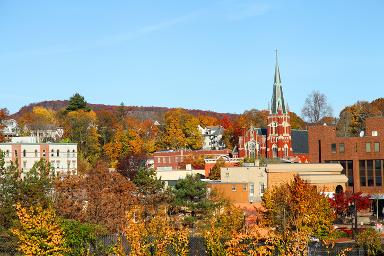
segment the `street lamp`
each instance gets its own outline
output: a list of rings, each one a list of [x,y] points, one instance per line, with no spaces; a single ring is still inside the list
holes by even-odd
[[[351,218],[353,215],[352,224],[352,237],[354,240],[357,234],[357,203],[355,197],[352,202],[348,203],[351,214]]]

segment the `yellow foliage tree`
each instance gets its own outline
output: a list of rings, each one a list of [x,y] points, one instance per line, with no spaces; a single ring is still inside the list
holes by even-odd
[[[63,231],[57,221],[57,219],[53,208],[44,209],[40,206],[32,206],[28,208],[23,208],[19,203],[16,205],[18,220],[17,225],[11,230],[14,236],[18,238],[18,250],[27,256],[42,255],[47,255],[60,256],[69,250],[64,245]]]
[[[171,250],[176,255],[184,256],[189,254],[189,240],[188,231],[180,226],[178,228],[169,218],[166,214],[164,208],[162,208],[151,216],[146,216],[143,206],[137,206],[127,214],[127,224],[124,230],[127,235],[127,240],[129,241],[131,250],[131,255],[137,256],[156,255],[169,255]]]

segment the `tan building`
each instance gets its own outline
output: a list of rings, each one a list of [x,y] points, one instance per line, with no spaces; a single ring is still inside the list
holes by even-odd
[[[297,175],[302,179],[308,182],[309,184],[317,186],[318,190],[330,194],[335,193],[336,187],[340,185],[343,189],[345,191],[347,179],[345,175],[341,173],[343,169],[340,164],[271,164],[266,168],[267,176],[267,186],[268,188],[288,182],[292,181],[295,175]]]
[[[264,167],[252,166],[232,167],[228,167],[221,168],[221,181],[212,181],[207,185],[211,189],[215,189],[226,198],[237,204],[252,203],[256,203],[261,202],[265,189],[292,181],[297,174],[300,178],[317,187],[319,191],[331,196],[336,190],[336,188],[345,190],[347,178],[342,172],[342,166],[339,164],[303,164],[283,163],[281,164],[270,164]]]

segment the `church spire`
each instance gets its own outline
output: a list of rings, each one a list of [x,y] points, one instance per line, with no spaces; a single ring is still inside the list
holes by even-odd
[[[275,72],[274,79],[273,92],[271,104],[271,114],[278,114],[279,110],[284,114],[288,113],[286,105],[284,101],[283,93],[282,89],[280,73],[279,69],[278,58],[278,53],[276,49],[276,59]]]

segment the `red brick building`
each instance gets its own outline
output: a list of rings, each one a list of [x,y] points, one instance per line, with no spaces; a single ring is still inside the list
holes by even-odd
[[[259,158],[259,157],[292,159],[296,155],[301,155],[300,162],[304,155],[308,153],[307,140],[307,131],[295,130],[295,138],[293,138],[290,122],[289,109],[284,99],[279,68],[278,62],[276,53],[276,62],[274,80],[272,99],[270,104],[267,128],[257,128],[251,127],[247,130],[244,131],[243,135],[239,137],[239,144],[238,149],[239,153],[239,157]]]
[[[180,165],[188,158],[193,158],[201,156],[206,157],[212,158],[216,158],[220,156],[228,156],[232,151],[225,149],[223,150],[185,150],[165,151],[161,151],[155,152],[153,157],[154,159],[154,168],[156,169],[160,168],[167,169],[171,169],[175,170],[180,169]]]
[[[362,132],[360,137],[340,137],[336,136],[336,126],[313,126],[308,128],[309,138],[309,161],[312,163],[331,163],[336,162],[340,163],[343,167],[342,173],[348,177],[347,187],[347,191],[362,192],[370,194],[377,194],[384,193],[383,180],[384,156],[384,118],[381,117],[377,118],[366,118],[366,130]]]

